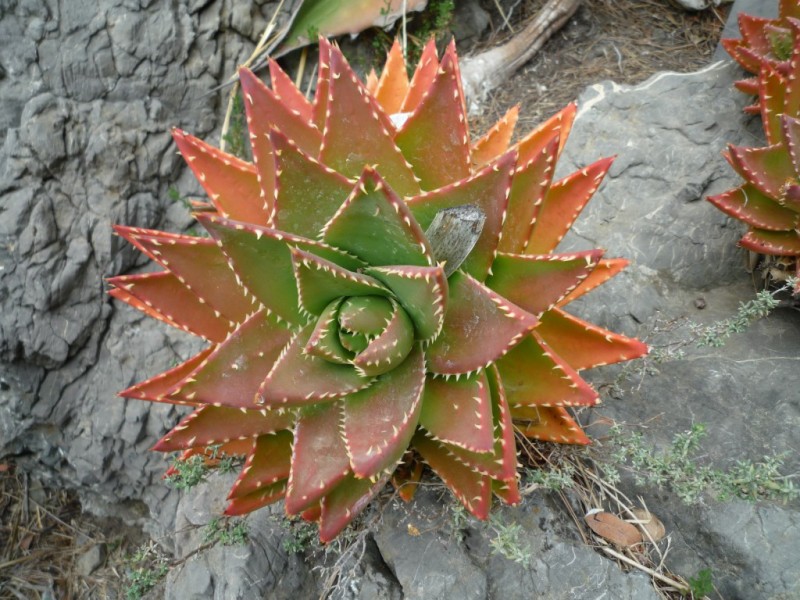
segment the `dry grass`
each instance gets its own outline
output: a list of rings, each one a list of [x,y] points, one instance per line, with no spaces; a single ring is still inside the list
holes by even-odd
[[[50,598],[62,600],[109,598],[121,598],[121,584],[120,569],[129,546],[134,540],[143,537],[140,532],[110,522],[93,519],[83,514],[76,496],[63,490],[46,489],[26,473],[17,470],[9,462],[1,462],[0,467],[0,599],[28,600]],[[97,546],[106,556],[97,569],[90,573],[80,573],[78,567],[80,556]]]

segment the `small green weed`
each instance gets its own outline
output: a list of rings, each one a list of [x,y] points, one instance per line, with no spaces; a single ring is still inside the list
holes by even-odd
[[[224,546],[239,545],[245,544],[248,538],[248,529],[245,521],[241,519],[232,524],[233,519],[217,517],[211,520],[205,527],[204,538],[204,543],[218,543]]]
[[[693,598],[698,599],[708,596],[714,592],[712,570],[707,568],[701,570],[693,577],[689,578],[690,590]]]
[[[492,554],[500,556],[526,566],[530,564],[532,557],[532,552],[528,544],[524,540],[525,529],[518,523],[509,523],[505,521],[502,513],[495,513],[490,516],[487,526],[491,535],[489,542]],[[459,539],[463,538],[464,530],[473,525],[481,526],[476,521],[465,509],[460,503],[451,503],[450,508],[450,524],[452,531]]]
[[[757,293],[756,298],[747,302],[741,303],[737,312],[733,317],[717,322],[709,326],[700,326],[692,323],[692,328],[698,339],[698,345],[703,346],[720,347],[734,334],[743,332],[754,322],[769,315],[780,303],[774,292],[763,290]]]
[[[181,202],[186,209],[191,209],[191,207],[188,198],[182,196],[179,190],[174,186],[170,186],[167,191],[168,198],[173,202]]]
[[[489,525],[494,534],[489,543],[493,553],[497,554],[524,566],[529,566],[533,558],[530,546],[525,541],[525,530],[519,523],[506,523],[500,513],[495,513],[490,517]]]
[[[125,592],[126,600],[139,600],[153,588],[167,573],[169,568],[166,558],[152,542],[138,548],[136,552],[128,558],[127,562],[130,566],[126,573],[126,585]]]
[[[597,465],[603,472],[607,481],[613,484],[621,480],[617,465],[626,466],[632,473],[637,484],[641,485],[648,484],[671,488],[685,504],[697,503],[704,492],[709,491],[720,501],[737,498],[753,501],[764,499],[787,501],[797,497],[800,492],[789,477],[780,474],[785,457],[780,455],[769,456],[758,462],[740,461],[733,467],[724,471],[701,465],[697,462],[696,455],[706,431],[706,425],[696,423],[690,430],[675,435],[670,446],[661,452],[647,444],[642,434],[637,432],[625,433],[619,425],[612,426],[610,433],[611,456],[609,460],[596,460]]]
[[[194,455],[183,461],[176,458],[173,462],[172,467],[176,471],[166,477],[165,480],[169,485],[177,489],[185,490],[194,487],[200,483],[205,477],[207,470],[204,457],[200,455]]]
[[[553,466],[546,468],[530,469],[526,470],[525,474],[526,482],[532,484],[542,487],[550,491],[560,491],[571,487],[575,484],[574,480],[575,468],[573,464],[569,462],[564,462],[557,466]]]
[[[291,521],[281,520],[282,525],[287,534],[282,543],[284,550],[288,553],[302,553],[314,545],[317,535],[315,524],[300,520],[293,520]]]
[[[241,459],[235,456],[222,453],[220,453],[221,444],[216,444],[218,445],[209,446],[209,450],[211,451],[211,458],[219,461],[216,467],[217,471],[223,474],[234,472],[240,465]]]

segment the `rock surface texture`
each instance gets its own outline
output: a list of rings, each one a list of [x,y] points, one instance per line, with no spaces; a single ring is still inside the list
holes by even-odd
[[[187,337],[110,301],[103,293],[103,277],[147,268],[110,233],[112,222],[181,232],[193,225],[184,205],[168,198],[173,185],[182,196],[200,193],[169,139],[172,125],[212,140],[222,112],[218,96],[207,93],[248,56],[275,3],[236,3],[226,0],[161,2],[106,0],[99,2],[3,1],[0,25],[0,452],[58,485],[77,490],[89,511],[116,515],[160,534],[185,531],[165,538],[175,557],[186,557],[205,544],[201,527],[218,514],[226,485],[217,476],[185,495],[159,482],[167,461],[147,450],[178,417],[179,409],[118,399],[114,393],[190,355],[198,347]],[[728,142],[758,146],[761,133],[741,112],[747,98],[732,90],[736,69],[725,64],[687,75],[661,74],[631,89],[604,82],[587,90],[561,166],[565,173],[607,155],[620,155],[605,183],[562,248],[605,247],[609,256],[627,256],[634,264],[622,275],[591,294],[579,308],[594,321],[618,331],[647,335],[656,321],[686,317],[707,322],[733,315],[739,302],[754,297],[736,245],[738,225],[701,199],[736,185],[736,178],[719,154]],[[582,543],[569,516],[541,490],[531,494],[520,508],[503,510],[504,522],[521,524],[532,559],[525,567],[491,553],[491,528],[472,524],[453,528],[450,499],[427,490],[410,506],[386,502],[379,524],[365,542],[362,562],[346,564],[337,594],[343,598],[595,598],[602,589],[612,598],[656,598],[646,575],[625,572]],[[800,413],[800,317],[778,312],[720,348],[692,349],[684,359],[662,364],[619,400],[610,400],[594,414],[634,424],[648,422],[648,438],[658,446],[698,421],[708,425],[704,461],[722,468],[771,453],[790,452],[785,472],[800,471],[796,447]],[[800,569],[793,558],[800,547],[800,505],[719,503],[710,497],[688,509],[667,489],[638,488],[626,483],[628,495],[642,495],[673,537],[667,564],[686,578],[708,567],[723,598],[786,599],[800,597]],[[168,576],[164,592],[167,598],[290,598],[317,594],[326,580],[303,555],[285,550],[286,530],[265,510],[248,517],[249,541],[244,546],[207,548],[192,555]],[[616,378],[617,370],[592,375],[598,386]],[[706,309],[694,307],[702,295]]]

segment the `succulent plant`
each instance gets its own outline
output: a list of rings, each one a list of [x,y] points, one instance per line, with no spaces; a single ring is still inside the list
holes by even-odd
[[[597,327],[564,311],[564,306],[622,270],[625,260],[601,258],[602,250],[553,253],[612,163],[606,158],[555,182],[554,169],[576,112],[573,104],[509,148],[517,113],[514,108],[479,140],[470,143],[454,45],[439,59],[434,45],[428,44],[410,81],[399,45],[394,45],[381,76],[362,85],[339,50],[321,38],[319,77],[314,100],[308,102],[273,61],[271,90],[247,69],[240,72],[254,162],[242,161],[176,129],[175,142],[211,200],[197,204],[196,218],[212,237],[198,237],[120,226],[115,230],[164,269],[157,272],[111,278],[111,295],[154,317],[207,340],[210,346],[184,363],[120,393],[128,398],[188,405],[195,409],[155,445],[156,450],[191,456],[223,453],[246,456],[244,467],[230,493],[227,514],[242,514],[284,498],[286,513],[319,522],[321,540],[332,540],[391,478],[408,498],[426,462],[473,515],[487,518],[493,493],[509,504],[518,500],[515,432],[544,441],[583,444],[589,441],[566,408],[595,405],[598,396],[577,371],[633,358],[647,352],[643,343]],[[465,232],[474,245],[464,250],[447,231]],[[464,214],[474,217],[467,228],[452,225]]]
[[[759,101],[756,107],[761,117],[767,146],[759,148],[730,146],[725,156],[735,170],[745,181],[744,185],[707,199],[726,214],[745,222],[749,229],[740,242],[741,246],[757,254],[771,257],[762,264],[771,279],[779,281],[797,274],[800,253],[800,128],[800,43],[796,43],[790,51],[790,56],[778,69],[769,63],[762,64],[756,79]],[[795,39],[800,31],[800,20],[788,17],[783,20]],[[782,15],[789,5],[782,3]]]
[[[750,227],[738,244],[755,253],[777,257],[770,261],[770,266],[779,269],[772,274],[780,279],[797,273],[800,256],[800,151],[800,120],[784,114],[780,118],[783,134],[776,143],[762,148],[748,148],[731,146],[725,155],[734,169],[746,181],[743,185],[718,195],[709,197],[709,201],[725,213],[745,222]]]
[[[759,92],[757,77],[764,65],[784,74],[788,73],[789,63],[797,33],[791,24],[791,19],[800,19],[800,2],[796,0],[779,0],[779,18],[771,19],[740,13],[738,17],[739,28],[742,37],[738,39],[730,38],[722,39],[721,43],[727,52],[747,71],[756,76],[736,83],[736,87],[742,91],[755,95]]]

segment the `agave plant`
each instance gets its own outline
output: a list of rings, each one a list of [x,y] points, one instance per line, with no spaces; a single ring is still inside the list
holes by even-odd
[[[564,306],[616,274],[626,261],[601,258],[602,251],[552,253],[612,164],[606,158],[556,182],[553,172],[576,111],[573,104],[509,148],[518,111],[514,108],[478,141],[470,141],[454,45],[439,59],[434,45],[429,43],[410,81],[399,45],[394,46],[380,78],[362,85],[338,49],[321,38],[319,77],[314,100],[308,102],[275,63],[271,63],[271,89],[246,69],[240,72],[254,162],[244,162],[176,129],[176,144],[211,199],[197,205],[196,218],[212,237],[195,237],[127,227],[115,230],[163,268],[160,272],[112,278],[111,295],[158,319],[207,340],[210,346],[179,366],[123,391],[123,397],[188,405],[196,409],[156,444],[156,451],[182,451],[183,460],[217,445],[217,452],[246,456],[244,467],[230,493],[227,514],[242,514],[284,498],[286,513],[319,522],[321,540],[333,539],[391,478],[408,498],[425,461],[472,514],[486,519],[493,494],[510,504],[519,500],[515,433],[552,442],[584,444],[589,441],[566,407],[595,405],[598,395],[579,375],[578,370],[635,358],[647,351],[642,342],[609,332],[567,313]],[[466,232],[471,246],[455,245],[448,231]],[[449,226],[460,211],[466,211],[468,228]]]
[[[792,28],[791,19],[800,19],[800,0],[779,0],[779,18],[773,19],[758,17],[740,12],[738,19],[739,27],[742,37],[738,39],[730,38],[722,39],[721,43],[727,52],[747,71],[756,76],[736,83],[739,90],[755,95],[759,90],[757,77],[765,65],[776,71],[788,74],[789,62],[795,42],[797,32]]]

